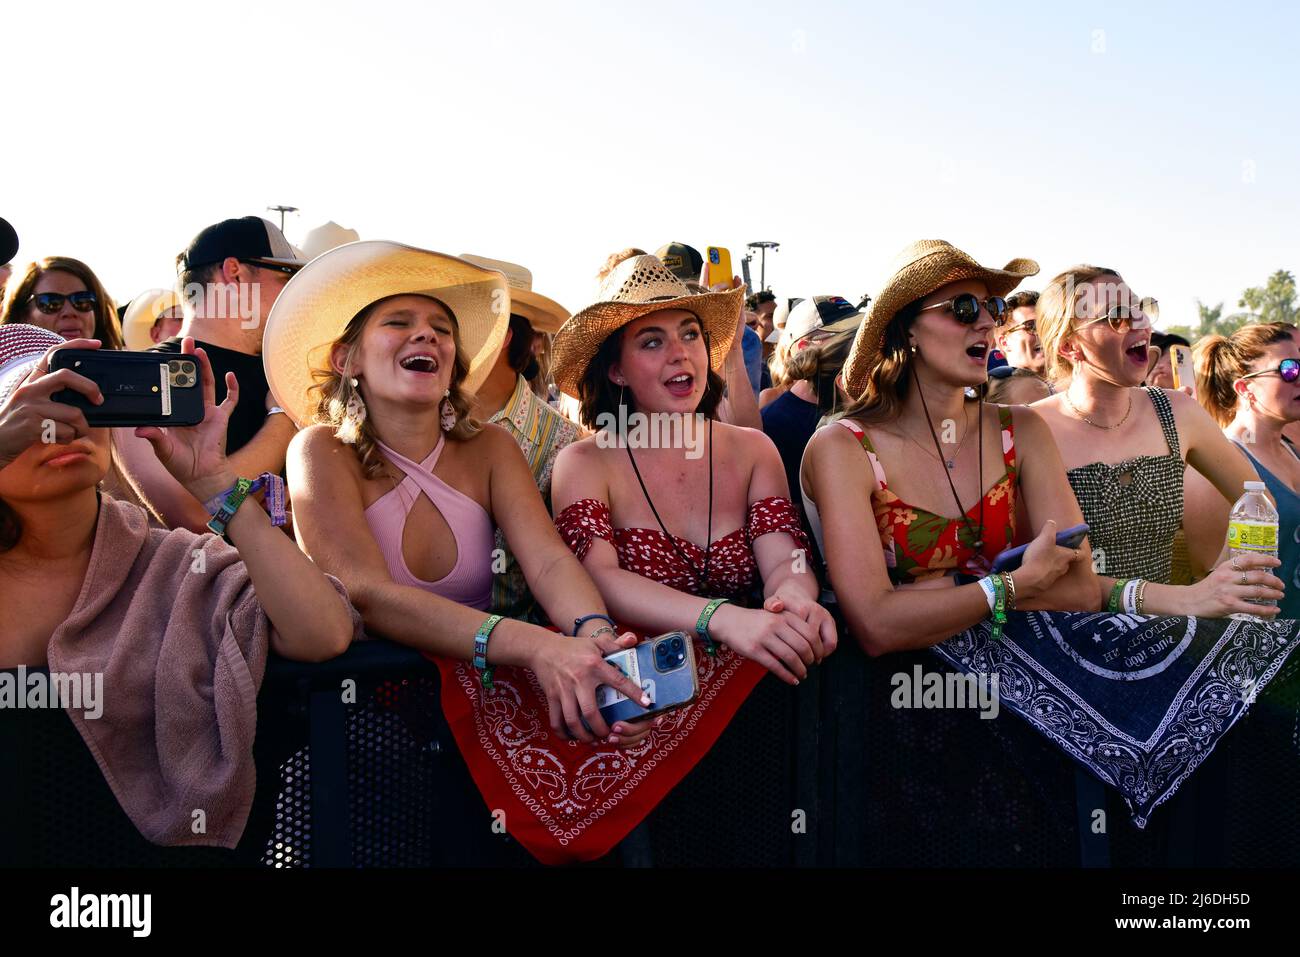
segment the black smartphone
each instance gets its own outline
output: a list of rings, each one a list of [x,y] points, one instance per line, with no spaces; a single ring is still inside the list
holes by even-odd
[[[65,389],[53,394],[53,400],[81,408],[90,427],[193,426],[204,421],[204,409],[199,365],[194,356],[168,353],[61,349],[54,352],[50,364],[51,373],[65,367],[95,382],[104,396],[103,405],[95,405],[78,392]]]
[[[607,685],[598,686],[596,694],[598,707],[606,722],[612,725],[615,721],[639,721],[690,704],[698,698],[699,690],[693,643],[685,633],[679,631],[665,634],[640,643],[635,647],[607,655],[606,659],[650,695],[652,703],[648,709]]]
[[[992,571],[996,573],[1013,571],[1021,565],[1028,544],[1004,550],[996,556],[992,565]],[[1089,527],[1085,522],[1057,533],[1056,544],[1060,546],[1075,548],[1079,547],[1087,537]]]

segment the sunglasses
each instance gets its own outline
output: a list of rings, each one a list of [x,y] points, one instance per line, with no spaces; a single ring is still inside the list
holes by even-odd
[[[299,267],[276,263],[272,263],[255,259],[244,259],[239,261],[246,264],[255,266],[259,268],[282,273],[291,276],[297,272]]]
[[[97,298],[94,292],[88,291],[80,291],[68,295],[53,293],[41,293],[33,295],[29,300],[42,313],[52,315],[61,311],[65,302],[69,302],[75,310],[83,313],[92,311],[97,304]]]
[[[1278,367],[1254,372],[1241,377],[1245,379],[1277,373],[1284,382],[1291,383],[1300,378],[1300,360],[1289,358],[1281,361]]]
[[[1131,330],[1149,328],[1159,317],[1159,308],[1157,299],[1146,297],[1135,305],[1120,303],[1110,306],[1105,315],[1081,323],[1079,328],[1099,322],[1106,321],[1115,332],[1122,332],[1126,326]]]
[[[978,321],[981,305],[988,312],[996,327],[1001,327],[1006,321],[1008,313],[1005,299],[998,297],[991,297],[981,302],[974,294],[964,293],[946,301],[921,308],[921,312],[936,309],[946,309],[959,322],[965,325],[972,325]]]
[[[1030,319],[1010,327],[1004,330],[1004,335],[1009,335],[1017,331],[1027,331],[1025,332],[1036,334],[1036,319]]]

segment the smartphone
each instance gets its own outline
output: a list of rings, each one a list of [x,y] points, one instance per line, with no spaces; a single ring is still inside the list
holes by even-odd
[[[1180,389],[1186,386],[1195,388],[1195,378],[1192,353],[1188,347],[1173,343],[1170,347],[1170,363],[1174,389]]]
[[[53,394],[53,400],[81,408],[90,427],[193,426],[204,421],[204,409],[198,362],[193,356],[170,353],[61,349],[54,352],[50,364],[51,372],[68,368],[95,382],[103,393],[104,403],[97,406],[78,392],[65,389]]]
[[[706,256],[708,267],[708,280],[707,284],[710,288],[722,284],[729,288],[734,276],[729,250],[723,247],[708,246]]]
[[[699,688],[693,642],[683,631],[667,633],[643,642],[634,647],[608,655],[606,659],[650,695],[652,705],[646,709],[614,689],[604,685],[598,687],[596,693],[598,707],[606,723],[643,720],[693,703],[699,695]]]
[[[996,556],[992,566],[992,571],[996,573],[1013,571],[1020,567],[1028,544],[1004,550]],[[1088,524],[1084,523],[1056,533],[1056,545],[1065,547],[1078,548],[1085,540],[1089,530]]]

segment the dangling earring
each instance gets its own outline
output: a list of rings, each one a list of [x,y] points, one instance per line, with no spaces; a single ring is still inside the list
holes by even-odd
[[[457,423],[457,414],[450,400],[450,391],[449,389],[444,392],[444,398],[441,405],[441,427],[444,432],[449,432],[454,429]]]
[[[918,347],[915,341],[912,341],[910,345],[910,352],[915,356],[918,352]]]
[[[367,410],[359,391],[357,378],[353,377],[348,380],[351,388],[345,407],[343,416],[336,433],[337,437],[346,444],[356,444],[360,436],[361,428],[367,417]]]
[[[625,384],[620,383],[620,390],[618,404],[621,409],[624,405],[624,394]]]

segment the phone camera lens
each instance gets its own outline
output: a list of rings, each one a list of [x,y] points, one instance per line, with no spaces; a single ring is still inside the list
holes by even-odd
[[[181,371],[187,375],[192,375],[195,371],[195,365],[189,361],[185,361],[180,364]]]
[[[168,363],[168,369],[172,374],[176,374],[180,370],[181,364],[178,360],[170,360]]]

